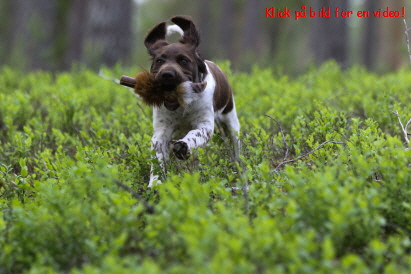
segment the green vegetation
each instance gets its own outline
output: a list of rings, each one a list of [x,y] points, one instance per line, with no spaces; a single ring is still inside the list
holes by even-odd
[[[236,92],[236,102],[242,128],[242,164],[238,165],[230,162],[231,152],[218,130],[208,146],[199,150],[189,161],[182,162],[172,158],[165,183],[151,191],[146,189],[153,155],[150,150],[151,126],[151,110],[122,87],[104,79],[87,70],[74,69],[69,73],[38,72],[26,74],[4,67],[0,73],[0,273],[50,273],[57,272],[90,273],[268,273],[356,273],[407,272],[411,267],[411,192],[410,151],[406,149],[397,117],[390,111],[397,110],[405,122],[409,115],[411,76],[407,70],[385,75],[376,75],[357,67],[342,72],[333,62],[314,69],[295,80],[255,67],[250,74],[230,73],[228,64],[222,63]],[[325,141],[341,142],[324,144],[321,148],[296,161],[282,164],[284,160],[296,159],[319,147]],[[127,73],[118,68],[105,73],[119,76]]]

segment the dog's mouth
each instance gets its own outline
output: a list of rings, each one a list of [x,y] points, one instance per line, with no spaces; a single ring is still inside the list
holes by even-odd
[[[173,111],[179,108],[180,104],[176,101],[164,101],[164,105],[168,110]]]
[[[168,110],[173,111],[179,108],[180,104],[179,103],[176,99],[175,96],[168,96],[172,94],[170,93],[175,93],[177,87],[180,82],[178,81],[169,81],[166,83],[161,83],[161,88],[164,92],[170,94],[166,96],[165,95],[166,99],[164,101],[164,105]]]
[[[161,85],[161,87],[164,91],[169,92],[171,92],[175,90],[177,86],[177,84],[167,84],[165,85]]]

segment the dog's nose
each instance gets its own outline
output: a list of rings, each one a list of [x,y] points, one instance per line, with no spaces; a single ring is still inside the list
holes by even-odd
[[[161,79],[164,80],[170,80],[174,78],[174,73],[170,71],[163,71],[161,74]]]

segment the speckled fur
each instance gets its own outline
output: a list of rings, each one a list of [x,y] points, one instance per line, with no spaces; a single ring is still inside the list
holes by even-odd
[[[202,59],[197,49],[199,42],[198,32],[190,18],[182,16],[177,16],[170,19],[177,25],[170,26],[175,31],[179,26],[183,35],[179,43],[169,44],[165,39],[167,31],[166,22],[161,22],[150,31],[145,40],[145,45],[153,59],[150,73],[138,75],[137,82],[143,83],[136,91],[146,103],[153,105],[153,120],[154,134],[151,140],[153,149],[159,162],[162,175],[166,172],[165,164],[168,160],[170,150],[179,159],[184,160],[188,158],[193,150],[206,144],[214,133],[214,123],[226,125],[235,150],[235,158],[238,159],[240,147],[238,137],[240,126],[237,116],[232,91],[226,76],[216,64]],[[160,173],[152,164],[149,187],[160,184]],[[173,92],[163,91],[161,86],[176,86]],[[156,83],[157,79],[162,85]]]

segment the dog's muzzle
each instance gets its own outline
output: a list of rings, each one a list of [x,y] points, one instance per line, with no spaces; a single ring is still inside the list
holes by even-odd
[[[175,71],[171,69],[165,69],[158,73],[156,79],[160,85],[161,88],[166,92],[177,92],[175,91],[177,87],[177,86],[183,82],[183,81],[180,75]],[[177,100],[166,100],[168,99],[164,100],[164,105],[168,110],[173,111],[179,108],[180,104]]]
[[[164,70],[160,72],[156,75],[156,80],[165,91],[173,91],[179,84],[183,82],[182,78],[179,74],[172,70]]]

